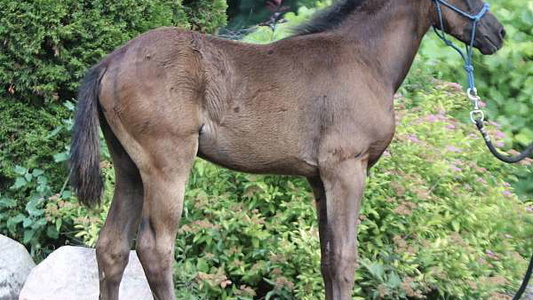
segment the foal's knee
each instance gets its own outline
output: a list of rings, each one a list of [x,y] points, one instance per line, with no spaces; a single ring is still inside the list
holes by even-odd
[[[99,266],[100,272],[100,278],[109,281],[120,282],[125,268],[128,262],[129,258],[129,248],[123,247],[116,242],[118,241],[112,241],[102,236],[98,241],[96,247],[96,251],[97,261]]]
[[[339,280],[341,280],[346,283],[351,285],[353,283],[357,266],[356,258],[354,257],[346,257],[341,261],[343,262],[339,263],[337,275]]]
[[[326,258],[323,259],[321,263],[321,270],[323,274],[328,277],[332,280],[340,283],[344,283],[350,285],[354,282],[355,271],[357,267],[357,252],[350,249],[351,251],[332,253]]]

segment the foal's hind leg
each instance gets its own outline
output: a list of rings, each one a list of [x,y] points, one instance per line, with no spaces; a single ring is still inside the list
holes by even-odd
[[[320,169],[320,178],[314,178],[309,180],[316,195],[321,248],[321,269],[324,280],[327,300],[347,300],[351,298],[357,259],[357,222],[366,173],[366,162],[356,158],[353,158],[330,164]]]
[[[96,252],[99,272],[100,284],[100,300],[118,300],[119,288],[123,273],[128,261],[130,248],[140,220],[143,196],[143,187],[139,171],[129,156],[111,132],[108,126],[104,123],[102,127],[114,164],[116,185],[113,200],[104,226],[101,231],[96,248]]]
[[[163,141],[160,145],[156,142],[150,152],[152,162],[148,168],[141,170],[145,191],[145,195],[142,213],[142,218],[137,243],[137,251],[155,300],[164,300],[175,299],[175,293],[173,285],[172,275],[174,260],[174,247],[177,230],[182,211],[184,191],[188,176],[197,151],[198,135],[191,135],[187,137],[175,137],[170,141]]]

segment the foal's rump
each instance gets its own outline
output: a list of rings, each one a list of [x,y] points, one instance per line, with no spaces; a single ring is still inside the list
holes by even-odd
[[[129,42],[113,52],[90,70],[82,83],[78,97],[77,114],[75,120],[71,161],[71,180],[81,200],[88,205],[95,205],[100,197],[102,187],[99,164],[99,118],[103,118],[139,169],[149,170],[155,164],[166,163],[157,150],[168,147],[179,149],[181,141],[197,136],[200,126],[200,108],[203,80],[199,56],[191,46],[194,33],[173,28],[160,28],[146,33]]]
[[[161,147],[172,147],[179,148],[182,140],[198,134],[200,127],[200,114],[203,80],[199,56],[191,47],[191,33],[173,28],[165,28],[152,31],[140,36],[113,53],[101,63],[107,68],[101,82],[100,103],[105,117],[116,135],[132,158],[141,170],[150,168],[153,163],[163,163],[162,158],[156,157]]]

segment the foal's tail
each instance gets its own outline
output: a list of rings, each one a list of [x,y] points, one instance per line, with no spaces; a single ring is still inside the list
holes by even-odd
[[[99,203],[103,188],[103,183],[100,170],[100,161],[99,110],[98,97],[100,90],[100,81],[106,69],[98,66],[91,68],[83,80],[78,92],[76,114],[71,145],[70,164],[70,182],[76,193],[80,201],[86,206],[93,207]]]

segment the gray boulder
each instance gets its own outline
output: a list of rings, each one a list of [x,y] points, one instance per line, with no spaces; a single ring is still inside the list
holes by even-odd
[[[20,300],[94,300],[98,299],[98,274],[95,249],[90,248],[67,246],[63,246],[52,253],[36,267],[32,271],[25,284],[20,294]],[[121,283],[120,290],[120,299],[129,300],[133,299],[140,300],[153,300],[153,298],[141,265],[139,260],[135,252],[131,251],[128,265]]]
[[[14,300],[18,299],[19,294],[25,281],[31,270],[35,265],[31,257],[23,245],[7,237],[0,235],[0,300]]]

